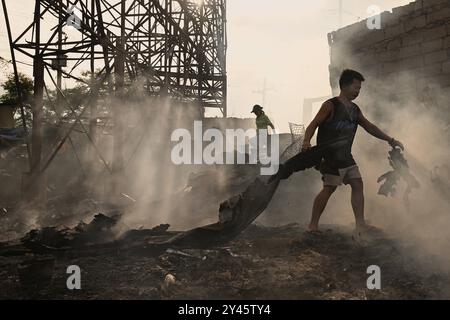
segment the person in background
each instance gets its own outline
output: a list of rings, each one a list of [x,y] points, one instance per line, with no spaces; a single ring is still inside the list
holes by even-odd
[[[255,105],[251,113],[253,113],[257,116],[256,121],[256,126],[258,131],[264,129],[268,129],[268,127],[272,128],[272,130],[275,130],[275,128],[268,116],[265,113],[260,105]]]
[[[254,142],[257,146],[256,151],[257,149],[257,160],[259,164],[260,156],[259,151],[261,146],[262,149],[266,149],[266,153],[267,153],[270,147],[270,145],[263,142],[260,144],[264,144],[260,146],[259,139],[259,134],[260,130],[268,130],[268,127],[270,127],[274,133],[275,131],[275,127],[269,118],[265,113],[260,105],[254,105],[253,109],[251,113],[254,113],[256,116],[256,124],[257,134],[256,138]],[[270,139],[268,139],[268,142],[270,142]]]

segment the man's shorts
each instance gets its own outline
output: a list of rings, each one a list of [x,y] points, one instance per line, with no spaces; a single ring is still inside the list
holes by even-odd
[[[328,174],[324,174],[322,178],[325,187],[326,186],[337,186],[335,187],[342,185],[343,183],[347,185],[351,179],[355,179],[362,178],[361,174],[360,173],[358,165],[354,165],[343,169],[338,169],[339,171],[339,175]]]

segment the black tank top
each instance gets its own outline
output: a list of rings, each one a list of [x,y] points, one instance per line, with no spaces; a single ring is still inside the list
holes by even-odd
[[[340,149],[328,154],[324,158],[326,167],[330,167],[330,169],[340,169],[349,167],[355,165],[356,163],[352,155],[352,146],[357,131],[359,119],[360,109],[356,104],[352,103],[352,108],[350,109],[345,106],[337,97],[327,100],[333,103],[333,113],[332,117],[322,124],[319,127],[317,139],[317,144],[320,145],[330,141],[346,137],[348,138],[348,144]]]

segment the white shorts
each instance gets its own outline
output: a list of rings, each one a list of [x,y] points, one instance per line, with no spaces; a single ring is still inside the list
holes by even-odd
[[[337,186],[335,187],[342,185],[343,183],[347,185],[349,181],[349,180],[354,179],[362,178],[361,174],[360,173],[358,165],[354,165],[343,169],[338,169],[339,171],[339,175],[325,174],[324,174],[322,178],[324,186]]]

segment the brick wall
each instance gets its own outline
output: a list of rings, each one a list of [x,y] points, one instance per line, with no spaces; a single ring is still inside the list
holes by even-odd
[[[407,97],[416,99],[432,108],[445,109],[447,116],[449,109],[448,104],[450,84],[450,0],[420,0],[401,7],[395,8],[390,12],[383,12],[381,16],[382,29],[378,30],[369,30],[365,20],[341,29],[328,35],[330,47],[331,60],[330,67],[330,82],[334,93],[338,93],[338,78],[341,71],[345,68],[351,68],[361,71],[367,79],[364,94],[376,100],[381,95],[393,100]]]

